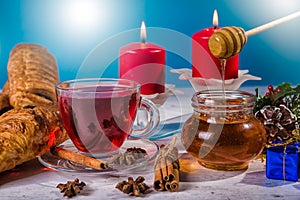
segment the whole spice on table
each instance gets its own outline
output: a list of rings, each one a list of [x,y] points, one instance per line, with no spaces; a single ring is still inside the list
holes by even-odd
[[[179,177],[180,167],[178,157],[178,150],[175,146],[176,141],[176,137],[174,137],[172,141],[167,145],[166,146],[162,145],[158,154],[155,161],[154,168],[155,172],[154,179],[154,183],[153,185],[155,190],[160,191],[167,191],[174,192],[178,191],[179,187]]]
[[[145,150],[141,148],[134,147],[130,148],[127,148],[125,152],[124,153],[120,153],[114,156],[112,160],[113,160],[112,163],[117,165],[124,166],[124,165],[127,166],[135,164],[139,162],[140,160],[140,159],[144,158],[147,154],[146,150]]]
[[[83,187],[87,185],[83,182],[81,180],[81,183],[77,177],[74,181],[68,181],[66,184],[60,183],[57,185],[57,188],[59,188],[62,194],[63,192],[65,197],[66,196],[70,198],[71,197],[75,196],[83,190]]]
[[[114,187],[126,194],[132,194],[137,197],[138,196],[140,196],[140,194],[144,194],[150,187],[145,183],[144,182],[145,178],[142,176],[138,176],[135,180],[131,177],[128,177],[128,179],[129,180],[120,182]]]

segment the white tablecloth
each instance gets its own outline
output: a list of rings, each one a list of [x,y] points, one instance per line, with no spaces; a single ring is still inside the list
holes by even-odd
[[[228,172],[209,170],[202,167],[192,158],[180,148],[181,175],[180,173],[180,188],[178,192],[158,192],[152,189],[154,171],[153,168],[153,163],[143,167],[140,171],[132,171],[123,175],[117,174],[89,174],[65,172],[56,171],[45,167],[40,164],[37,159],[27,162],[13,170],[6,172],[0,174],[0,200],[28,199],[32,200],[37,199],[64,199],[63,195],[56,187],[58,183],[62,183],[79,178],[80,181],[84,181],[87,185],[81,193],[73,199],[131,199],[135,197],[121,193],[114,185],[123,180],[127,180],[128,175],[135,178],[140,175],[146,178],[145,182],[151,187],[145,195],[143,195],[143,199],[229,199],[236,199],[240,200],[245,199],[300,199],[300,184],[297,182],[292,182],[267,179],[265,175],[265,164],[260,161],[255,161],[250,163],[249,168],[245,171],[240,171]],[[160,109],[162,113],[162,120],[172,117],[191,112],[190,100],[193,90],[184,89],[185,95],[171,96],[168,100]],[[170,137],[154,141],[159,144],[165,144],[170,141]],[[251,91],[252,88],[245,88]]]

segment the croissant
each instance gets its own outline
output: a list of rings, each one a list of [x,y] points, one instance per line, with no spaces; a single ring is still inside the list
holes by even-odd
[[[0,116],[0,172],[12,169],[16,166],[32,159],[47,152],[50,148],[59,144],[66,140],[68,136],[61,124],[60,115],[55,107],[44,107],[40,106],[33,108],[23,108],[10,110]]]

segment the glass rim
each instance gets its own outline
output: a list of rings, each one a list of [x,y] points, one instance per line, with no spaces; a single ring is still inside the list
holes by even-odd
[[[60,82],[55,85],[56,89],[61,90],[66,90],[64,91],[70,90],[74,91],[79,90],[81,90],[81,92],[88,92],[86,91],[82,91],[82,87],[80,86],[101,86],[99,83],[111,83],[113,84],[110,84],[116,88],[123,89],[121,88],[128,89],[139,89],[141,88],[141,84],[138,82],[133,80],[117,78],[77,78],[79,79],[75,79],[65,80]],[[99,84],[95,85],[95,83],[97,83]],[[70,84],[75,86],[70,86]]]

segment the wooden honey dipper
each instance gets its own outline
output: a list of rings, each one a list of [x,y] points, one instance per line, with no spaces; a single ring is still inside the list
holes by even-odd
[[[293,13],[284,17],[278,19],[250,30],[246,31],[245,32],[243,28],[232,26],[223,27],[223,28],[215,32],[210,38],[208,42],[208,45],[211,52],[214,56],[220,59],[226,59],[231,57],[241,52],[242,48],[246,44],[247,40],[248,37],[266,30],[283,23],[289,21],[298,17],[300,17],[300,11]]]

